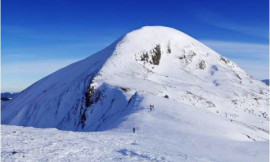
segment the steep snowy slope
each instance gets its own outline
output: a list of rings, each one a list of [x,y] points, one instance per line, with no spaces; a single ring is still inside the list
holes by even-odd
[[[8,103],[2,107],[2,124],[8,124],[46,128],[51,127],[65,130],[88,131],[99,131],[112,129],[122,132],[130,132],[134,126],[141,132],[155,133],[174,132],[173,134],[181,134],[185,133],[196,135],[212,136],[237,140],[262,141],[267,141],[269,132],[268,125],[269,120],[268,111],[268,90],[265,84],[254,79],[230,60],[220,55],[194,39],[183,33],[171,28],[155,26],[156,27],[144,27],[128,34],[105,49],[83,60],[68,66],[46,77],[29,87]],[[154,111],[150,111],[149,105],[155,105]]]

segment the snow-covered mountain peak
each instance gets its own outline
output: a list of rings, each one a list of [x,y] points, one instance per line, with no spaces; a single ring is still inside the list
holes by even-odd
[[[124,75],[127,77],[135,78],[143,78],[145,79],[150,77],[152,72],[169,77],[183,80],[185,79],[196,78],[205,82],[212,82],[213,85],[217,85],[219,79],[227,79],[229,74],[230,79],[237,84],[249,84],[244,78],[250,79],[250,76],[248,75],[234,63],[228,59],[218,54],[217,53],[193,38],[177,30],[168,27],[156,26],[147,26],[129,33],[120,40],[116,45],[111,57],[108,59],[100,72],[101,75],[94,79],[113,83],[115,78],[117,83],[114,84],[119,84],[118,78]],[[191,75],[188,77],[184,77],[178,73],[184,73]]]
[[[191,37],[177,30],[171,28],[158,26],[149,26],[130,32],[103,50],[85,59],[70,65],[42,79],[31,86],[18,95],[12,100],[5,103],[2,107],[2,123],[38,127],[53,127],[66,130],[87,131],[98,131],[111,129],[121,131],[129,131],[134,127],[139,128],[143,132],[172,132],[177,133],[198,134],[206,136],[216,136],[220,138],[228,138],[236,140],[268,140],[269,131],[268,126],[269,119],[268,112],[268,90],[266,85],[254,79],[230,60],[222,56]],[[154,109],[149,107],[154,104]]]

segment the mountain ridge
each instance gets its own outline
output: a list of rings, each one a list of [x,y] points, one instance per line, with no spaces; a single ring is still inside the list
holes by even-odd
[[[260,81],[264,82],[266,85],[270,86],[269,85],[269,79],[265,79]]]

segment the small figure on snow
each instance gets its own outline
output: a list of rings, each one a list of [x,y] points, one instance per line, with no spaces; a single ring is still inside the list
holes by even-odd
[[[134,126],[133,129],[133,133],[135,133],[136,128]]]
[[[154,105],[150,105],[150,111],[154,111]]]

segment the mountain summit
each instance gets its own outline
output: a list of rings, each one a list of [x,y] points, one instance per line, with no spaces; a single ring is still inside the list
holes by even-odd
[[[131,131],[133,127],[140,132],[153,132],[157,133],[168,132],[198,134],[241,140],[268,140],[269,131],[268,126],[269,119],[268,112],[268,87],[260,81],[254,79],[234,63],[191,37],[177,30],[171,28],[158,26],[147,26],[129,33],[103,50],[92,55],[85,59],[61,69],[33,84],[18,95],[12,100],[2,105],[2,124],[29,126],[45,128],[51,127],[65,130],[84,131],[99,131],[108,130]]]

